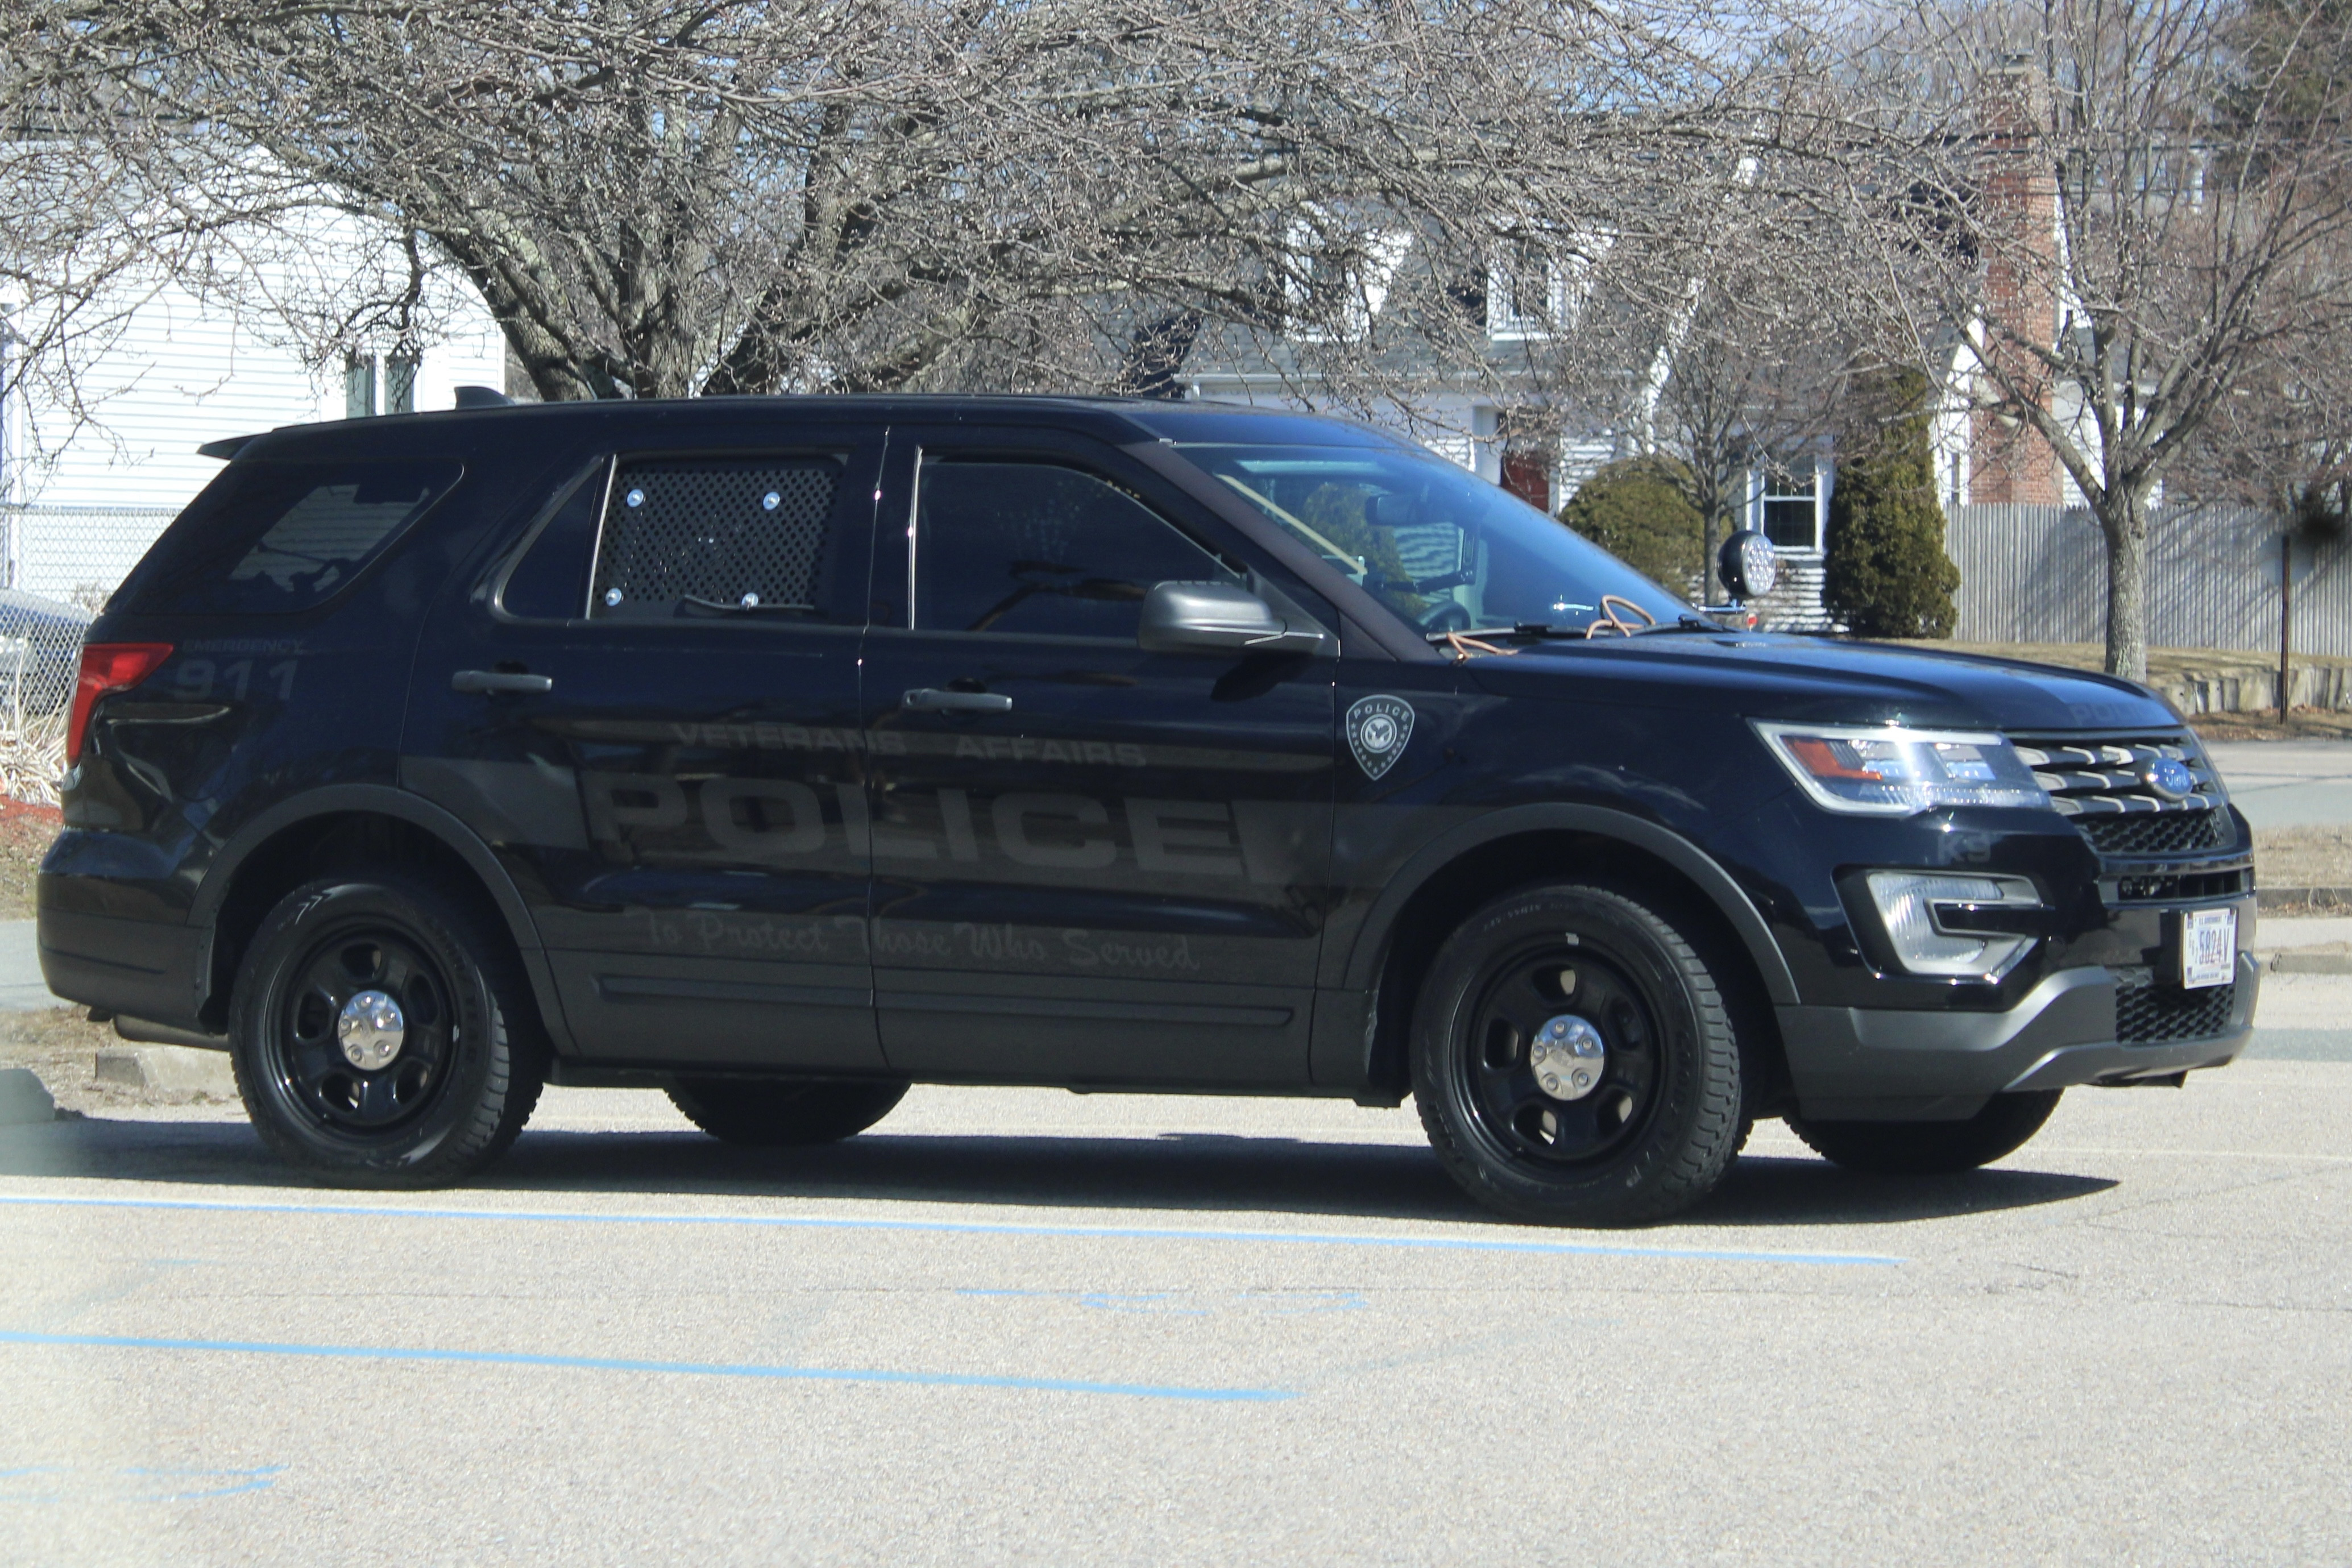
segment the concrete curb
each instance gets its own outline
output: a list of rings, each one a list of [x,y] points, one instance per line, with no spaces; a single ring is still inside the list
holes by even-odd
[[[2337,975],[2352,975],[2352,952],[2338,951],[2319,951],[2287,949],[2263,957],[2263,967],[2266,973]]]
[[[54,1099],[38,1077],[30,1068],[12,1068],[0,1070],[0,1125],[41,1123],[54,1121],[56,1113]]]

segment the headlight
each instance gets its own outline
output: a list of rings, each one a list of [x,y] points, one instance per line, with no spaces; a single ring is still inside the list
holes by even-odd
[[[2005,737],[1997,733],[1929,731],[1894,727],[1847,727],[1756,721],[1755,730],[1811,798],[1824,808],[1840,813],[1905,816],[1944,806],[2050,807],[2051,799]]]
[[[1884,870],[1869,872],[1865,882],[1899,963],[1909,973],[1943,977],[1999,978],[2034,944],[2031,936],[1969,929],[1974,912],[1989,908],[2033,909],[2044,907],[2031,883],[2021,879]]]

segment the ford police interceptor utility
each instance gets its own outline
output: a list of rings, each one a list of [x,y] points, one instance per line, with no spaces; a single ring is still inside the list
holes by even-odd
[[[48,985],[142,1037],[227,1048],[254,1124],[279,1154],[325,1182],[407,1187],[463,1179],[518,1135],[544,1082],[659,1087],[710,1134],[751,1145],[835,1141],[874,1125],[915,1082],[1338,1096],[1392,1107],[1411,1094],[1444,1165],[1486,1205],[1529,1221],[1654,1221],[1707,1193],[1759,1117],[1780,1116],[1830,1160],[1869,1172],[1957,1171],[2015,1150],[2071,1086],[2173,1083],[2242,1049],[2255,998],[2249,831],[2179,715],[2137,684],[2013,662],[1727,629],[1498,489],[1409,444],[1349,423],[1202,404],[909,396],[503,406],[285,429],[207,448],[229,463],[160,540],[91,628],[72,706],[63,833],[42,868],[38,940]]]

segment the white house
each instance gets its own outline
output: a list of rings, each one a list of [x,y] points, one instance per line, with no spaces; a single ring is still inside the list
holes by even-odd
[[[94,605],[127,574],[165,524],[220,468],[195,449],[207,441],[291,424],[452,406],[457,385],[504,386],[503,342],[486,307],[460,278],[426,277],[401,332],[371,323],[383,316],[385,245],[350,218],[331,215],[301,232],[244,247],[226,243],[210,258],[202,279],[158,276],[118,284],[84,313],[103,324],[71,344],[70,392],[62,365],[7,364],[0,385],[0,585]],[[0,347],[11,341],[0,312]]]

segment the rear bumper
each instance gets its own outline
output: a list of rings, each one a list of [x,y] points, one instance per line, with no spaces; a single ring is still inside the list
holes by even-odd
[[[2116,1039],[2116,984],[2105,967],[2072,968],[2053,973],[2006,1012],[1906,1011],[1806,1006],[1776,1009],[1801,1113],[1818,1120],[1942,1120],[1972,1116],[1993,1093],[2158,1080],[2187,1070],[2224,1065],[2238,1055],[2251,1036],[2260,973],[2251,954],[2241,952],[2228,1021],[2221,1033],[2189,1040],[2126,1044]]]
[[[184,1026],[194,1026],[202,997],[200,983],[207,933],[197,928],[43,907],[38,913],[37,935],[40,963],[47,988],[59,997],[110,1011]]]

